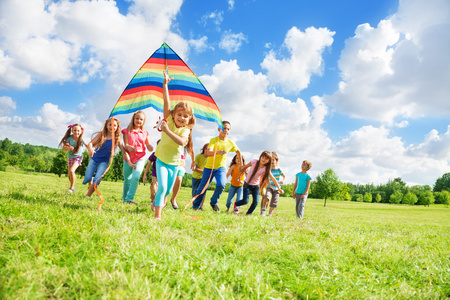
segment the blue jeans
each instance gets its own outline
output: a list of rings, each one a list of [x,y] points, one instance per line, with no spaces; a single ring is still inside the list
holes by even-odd
[[[132,201],[134,198],[138,187],[140,176],[145,165],[145,161],[146,160],[142,159],[135,163],[136,169],[130,167],[127,162],[123,161],[123,173],[124,177],[123,192],[123,202]]]
[[[201,179],[192,178],[192,196],[193,198],[196,194],[196,193],[201,181]]]
[[[240,206],[248,204],[249,200],[249,196],[251,192],[252,196],[253,200],[251,205],[246,214],[251,215],[257,206],[259,201],[259,186],[257,185],[249,185],[246,183],[244,184],[243,193],[243,199],[234,203],[236,206]]]
[[[233,185],[231,185],[229,190],[228,199],[227,197],[226,207],[229,208],[230,208],[231,205],[235,194],[236,194],[236,201],[240,200],[242,195],[243,187],[241,186],[237,187]]]
[[[166,164],[157,158],[156,163],[156,169],[157,175],[158,187],[155,198],[155,206],[160,207],[164,205],[164,198],[169,195],[172,191],[177,175],[179,169],[179,165],[172,165]]]
[[[101,181],[101,177],[107,168],[108,166],[108,162],[99,162],[93,161],[95,160],[91,158],[86,169],[85,175],[84,177],[83,184],[87,184],[87,183],[91,182],[94,184],[99,185]]]
[[[199,186],[196,192],[198,196],[193,204],[193,209],[198,209],[202,203],[204,197],[206,193],[206,190],[203,194],[199,195],[204,189],[212,171],[211,182],[215,177],[216,183],[216,187],[214,191],[213,195],[210,200],[211,200],[211,205],[217,205],[220,197],[225,187],[226,181],[226,169],[223,167],[216,169],[212,169],[204,168],[202,178]],[[209,186],[209,183],[206,188]]]

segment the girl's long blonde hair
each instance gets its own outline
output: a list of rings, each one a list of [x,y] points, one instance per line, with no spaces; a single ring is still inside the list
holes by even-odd
[[[104,143],[106,139],[107,133],[108,135],[108,130],[107,126],[111,120],[112,119],[107,119],[105,122],[103,127],[101,131],[99,132],[94,133],[93,136],[99,134],[101,134],[101,137],[99,142],[92,146],[97,147],[101,147]],[[120,120],[114,118],[114,120],[117,124],[117,128],[114,134],[115,143],[114,148],[118,147],[120,143],[120,135],[121,129],[120,124]]]
[[[143,111],[139,110],[140,111],[135,112],[132,117],[130,122],[127,128],[128,129],[128,133],[132,133],[131,132],[134,128],[134,119],[137,114],[142,114],[144,117],[144,121],[140,129],[144,131],[144,128],[146,117],[145,113]]]
[[[62,147],[60,146],[63,145],[67,143],[67,139],[72,135],[72,131],[73,127],[78,126],[82,129],[82,131],[80,136],[78,139],[76,147],[73,148],[75,149],[71,152],[73,153],[77,153],[82,143],[83,135],[84,131],[82,126],[80,124],[76,123],[74,124],[69,126],[64,136],[61,140],[58,147]]]
[[[172,115],[173,120],[175,120],[175,114],[176,110],[181,109],[186,111],[189,115],[189,119],[188,123],[185,127],[189,129],[190,131],[187,144],[186,143],[186,148],[189,153],[193,153],[192,131],[194,126],[196,122],[195,117],[193,114],[193,111],[191,107],[188,103],[184,102],[180,102],[175,105],[175,107],[171,110],[170,114]]]

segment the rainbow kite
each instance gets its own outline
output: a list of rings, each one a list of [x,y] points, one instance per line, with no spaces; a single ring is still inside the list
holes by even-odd
[[[173,80],[170,81],[168,86],[170,98],[170,108],[174,107],[180,101],[186,102],[192,107],[195,117],[201,119],[218,123],[219,128],[223,128],[220,111],[218,107],[209,93],[198,78],[177,54],[164,42],[161,47],[153,53],[150,57],[138,71],[125,89],[111,112],[110,117],[120,114],[127,114],[150,107],[152,107],[158,111],[163,112],[163,72],[165,69]]]

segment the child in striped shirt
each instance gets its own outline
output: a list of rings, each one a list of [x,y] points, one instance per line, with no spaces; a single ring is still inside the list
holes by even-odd
[[[269,197],[270,199],[270,207],[269,211],[268,216],[271,216],[273,212],[278,205],[278,201],[280,192],[274,182],[269,177],[269,182],[266,188],[266,192],[262,200],[261,205],[261,215],[264,216],[266,215],[266,210],[269,203]],[[280,186],[285,181],[285,176],[283,172],[279,167],[279,160],[278,156],[276,152],[272,152],[272,158],[273,156],[272,164],[271,173],[275,179],[276,179]]]

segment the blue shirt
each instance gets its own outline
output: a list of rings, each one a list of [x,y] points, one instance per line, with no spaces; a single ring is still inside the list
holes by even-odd
[[[106,139],[103,144],[95,149],[95,152],[92,158],[95,162],[99,163],[104,162],[109,162],[111,155],[111,153],[112,139]]]
[[[297,182],[297,187],[295,193],[298,194],[304,194],[307,187],[307,181],[312,179],[311,178],[310,175],[306,173],[307,174],[303,174],[302,172],[300,172],[296,174]]]
[[[83,153],[85,149],[85,141],[83,140],[82,139],[80,147],[78,150],[78,152],[74,153],[72,151],[68,151],[67,156],[70,158],[75,158],[81,156],[83,156]],[[76,148],[77,144],[77,141],[74,141],[72,137],[73,136],[69,136],[66,141],[70,144],[69,145],[75,148]]]

